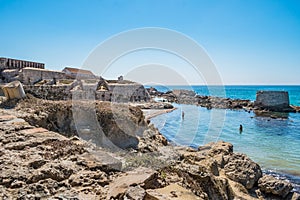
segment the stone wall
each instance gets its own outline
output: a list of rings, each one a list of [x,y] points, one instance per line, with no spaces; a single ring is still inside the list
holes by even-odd
[[[20,60],[16,59],[6,58],[1,57],[0,60],[0,69],[21,69],[26,67],[39,68],[43,69],[45,66],[45,64],[43,63],[34,62],[30,61]]]
[[[60,86],[52,85],[43,85],[39,86],[35,85],[23,85],[25,92],[31,94],[36,97],[43,99],[52,100],[66,100],[71,99],[72,96],[70,91],[73,86],[74,85],[58,85]]]
[[[1,74],[2,78],[1,78],[4,83],[8,83],[12,81],[19,80],[19,69],[7,69],[3,70]]]
[[[49,79],[52,80],[53,78],[58,79],[65,79],[66,77],[65,73],[60,71],[47,70],[43,69],[29,68],[23,68],[22,71],[22,82],[25,84],[32,84],[38,81],[43,80]]]
[[[255,107],[256,106],[260,108],[264,108],[269,110],[278,111],[282,111],[282,110],[290,108],[289,100],[289,96],[288,92],[284,91],[258,91],[256,95]]]
[[[146,102],[150,100],[150,96],[146,89],[145,89],[143,85],[136,83],[123,84],[113,83],[108,84],[108,85],[112,101],[117,102],[129,102],[127,101],[133,102],[140,101],[144,101]]]
[[[108,84],[109,90],[96,90],[96,84],[83,84],[82,81],[74,81],[72,84],[68,85],[24,85],[25,92],[30,93],[35,96],[41,98],[51,100],[65,100],[69,99],[82,100],[94,100],[94,99],[102,101],[121,102],[138,102],[143,101],[147,102],[150,100],[150,96],[146,90],[143,85],[137,83],[127,84]]]

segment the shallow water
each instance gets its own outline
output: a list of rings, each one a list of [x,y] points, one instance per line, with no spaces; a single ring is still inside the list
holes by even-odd
[[[219,109],[211,109],[211,110],[193,105],[184,105],[174,104],[178,109],[172,112],[155,117],[151,121],[167,139],[179,145],[183,145],[197,147],[212,141],[223,140],[234,144],[234,151],[247,154],[251,159],[260,164],[263,169],[269,173],[276,173],[281,177],[285,177],[294,182],[298,191],[300,183],[300,113],[289,113],[287,119],[275,119],[256,116],[253,112],[249,113],[244,111],[238,111]],[[243,132],[240,133],[239,128],[241,123],[243,126]],[[184,119],[180,116],[183,110],[185,114]]]

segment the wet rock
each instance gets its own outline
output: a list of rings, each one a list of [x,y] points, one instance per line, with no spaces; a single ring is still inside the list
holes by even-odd
[[[264,176],[260,178],[258,182],[258,186],[262,192],[269,194],[272,194],[277,195],[283,197],[283,198],[287,196],[287,195],[293,188],[291,184],[292,183],[286,182],[288,181],[279,180],[272,176],[268,175],[264,175]]]
[[[236,153],[229,157],[228,162],[224,167],[225,173],[226,176],[232,180],[240,183],[246,187],[247,189],[251,189],[257,183],[258,179],[262,176],[262,172],[259,165],[246,156],[246,155],[238,153]]]

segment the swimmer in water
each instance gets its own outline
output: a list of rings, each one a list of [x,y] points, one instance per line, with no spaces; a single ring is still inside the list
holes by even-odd
[[[185,115],[184,111],[182,111],[182,119],[184,119],[184,115]]]
[[[239,130],[240,134],[243,132],[243,126],[240,124]]]

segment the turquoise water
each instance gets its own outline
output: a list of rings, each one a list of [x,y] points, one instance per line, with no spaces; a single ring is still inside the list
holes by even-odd
[[[222,87],[218,86],[195,86],[191,85],[193,86],[152,86],[154,87],[158,90],[162,92],[164,92],[175,89],[183,89],[194,90],[197,94],[202,95],[206,95],[223,97],[237,99],[248,99],[254,101],[256,97],[256,91],[261,90],[267,90],[284,91],[288,91],[289,93],[290,98],[290,102],[292,105],[296,105],[300,106],[300,86],[226,86]]]
[[[207,110],[206,108],[198,107],[194,105],[184,105],[174,104],[178,109],[170,113],[158,116],[152,119],[152,122],[168,140],[176,144],[197,147],[211,141],[223,140],[232,143],[235,151],[245,153],[262,167],[267,173],[275,173],[292,181],[295,185],[297,191],[299,191],[300,179],[300,113],[289,113],[286,119],[274,119],[256,116],[253,112],[237,111],[232,110],[216,109]],[[255,100],[255,95],[257,90],[282,90],[289,91],[290,95],[290,101],[295,105],[299,105],[300,90],[300,86],[225,86],[226,97]],[[201,93],[201,91],[206,91],[203,86],[194,86],[195,92],[202,95],[208,95],[208,93]],[[243,132],[239,133],[239,125],[243,124]],[[179,89],[185,89],[188,87],[173,86]],[[183,110],[185,114],[184,119],[180,118]]]

